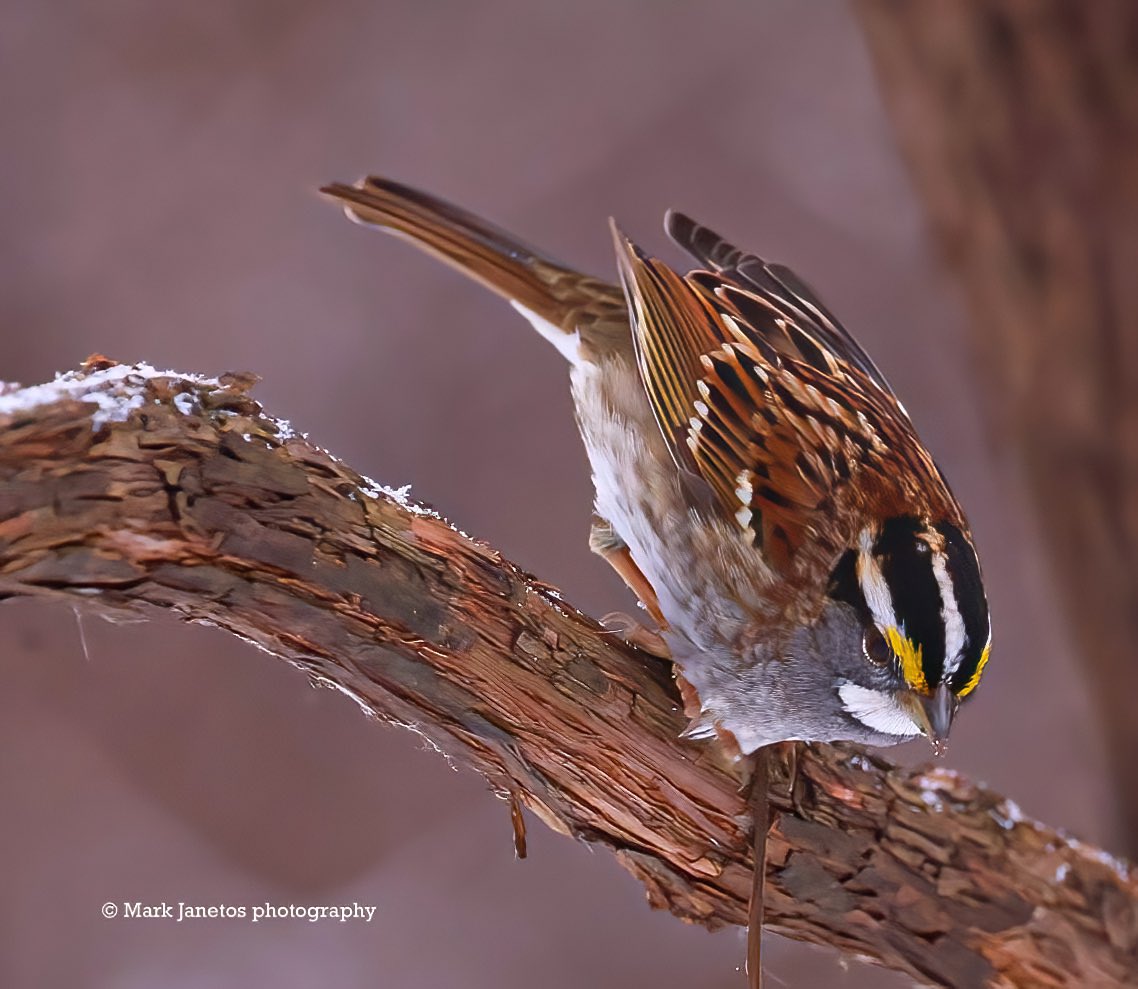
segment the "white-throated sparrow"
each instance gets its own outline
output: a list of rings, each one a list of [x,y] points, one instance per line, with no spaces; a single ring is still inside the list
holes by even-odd
[[[570,362],[573,397],[597,492],[591,545],[619,571],[657,622],[679,673],[694,736],[715,734],[743,754],[775,742],[847,740],[886,746],[922,732],[941,750],[960,701],[975,690],[990,654],[990,622],[979,566],[962,511],[887,382],[860,346],[793,272],[738,249],[680,213],[668,213],[665,230],[701,267],[683,277],[614,230],[622,288],[563,266],[471,214],[421,192],[380,178],[367,178],[354,187],[334,183],[321,191],[343,204],[350,218],[399,233],[509,300]]]

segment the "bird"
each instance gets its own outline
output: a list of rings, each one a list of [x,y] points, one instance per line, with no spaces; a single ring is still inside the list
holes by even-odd
[[[398,182],[372,175],[353,184],[333,183],[320,189],[355,222],[393,232],[505,298],[569,362],[571,391],[596,493],[589,545],[623,578],[657,628],[647,634],[672,661],[688,719],[686,738],[717,740],[733,758],[759,757],[754,797],[756,863],[747,969],[758,986],[764,844],[770,821],[763,759],[780,743],[846,741],[886,747],[923,734],[941,755],[961,703],[974,695],[991,653],[991,620],[978,556],[964,512],[893,389],[875,363],[803,279],[672,209],[665,214],[664,233],[695,262],[685,274],[646,252],[610,221],[618,277],[612,281],[581,273],[462,208]]]

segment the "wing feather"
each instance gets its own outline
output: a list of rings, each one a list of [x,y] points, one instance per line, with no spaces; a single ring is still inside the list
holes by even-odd
[[[788,571],[804,547],[811,546],[818,561],[837,555],[875,512],[905,514],[922,504],[949,517],[960,516],[956,503],[898,401],[868,356],[797,276],[782,266],[768,265],[680,214],[668,214],[669,234],[708,268],[680,276],[613,229],[642,381],[676,462],[707,481],[724,516],[737,520],[741,531],[776,569]]]
[[[727,281],[751,292],[801,333],[861,372],[875,384],[890,395],[894,394],[886,379],[863,348],[831,313],[812,289],[790,269],[782,265],[768,263],[756,255],[734,246],[713,231],[679,212],[669,211],[665,219],[665,230],[674,242]]]
[[[701,376],[701,357],[722,344],[724,331],[715,311],[705,300],[693,293],[683,279],[662,262],[648,257],[619,231],[614,222],[612,228],[622,283],[626,294],[638,364],[658,421],[678,463],[691,466],[684,441],[699,397],[697,384]]]

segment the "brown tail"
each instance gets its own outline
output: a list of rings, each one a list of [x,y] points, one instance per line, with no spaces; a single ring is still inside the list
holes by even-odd
[[[581,310],[603,305],[624,305],[618,289],[561,265],[484,220],[445,201],[387,179],[371,176],[352,186],[334,182],[319,191],[342,205],[347,216],[357,222],[381,227],[403,237],[477,281],[504,298],[517,303],[563,330],[572,332]]]

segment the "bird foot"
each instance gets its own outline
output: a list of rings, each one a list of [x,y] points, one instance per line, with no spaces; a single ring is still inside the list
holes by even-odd
[[[636,648],[662,659],[670,660],[671,656],[669,648],[660,634],[639,623],[630,615],[620,612],[614,612],[606,615],[599,621],[602,626]]]

